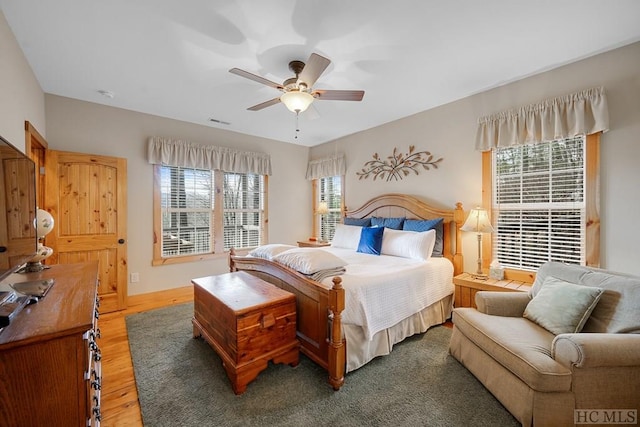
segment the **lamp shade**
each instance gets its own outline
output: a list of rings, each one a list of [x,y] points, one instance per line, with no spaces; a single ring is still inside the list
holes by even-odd
[[[309,93],[296,90],[284,93],[280,98],[281,102],[291,111],[297,113],[304,112],[314,100],[314,97]]]
[[[489,220],[487,212],[485,209],[478,207],[471,210],[464,224],[460,229],[463,231],[471,231],[479,233],[492,233],[494,230]]]
[[[329,212],[327,202],[322,201],[324,202],[319,202],[317,210],[317,213],[323,215],[328,213]]]
[[[36,234],[39,239],[43,238],[53,230],[54,224],[54,219],[50,213],[42,209],[38,209],[36,217]]]

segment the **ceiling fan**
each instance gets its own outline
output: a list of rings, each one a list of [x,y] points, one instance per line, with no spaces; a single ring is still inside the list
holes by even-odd
[[[281,96],[253,106],[247,109],[251,111],[257,111],[282,102],[289,110],[298,114],[305,111],[314,100],[361,101],[364,95],[364,91],[358,90],[335,90],[313,89],[313,86],[319,77],[326,69],[331,62],[330,60],[313,52],[306,63],[296,60],[289,62],[289,68],[296,76],[287,79],[281,84],[272,81],[252,73],[233,67],[229,72],[274,88],[283,92]]]

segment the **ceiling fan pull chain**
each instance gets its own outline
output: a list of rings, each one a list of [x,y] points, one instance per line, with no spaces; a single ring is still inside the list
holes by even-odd
[[[295,122],[295,138],[293,139],[298,139],[299,131],[300,133],[299,124],[299,111],[296,111]]]

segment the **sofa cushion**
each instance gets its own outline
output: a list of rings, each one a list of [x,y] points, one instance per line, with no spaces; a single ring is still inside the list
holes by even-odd
[[[584,326],[582,332],[599,333],[640,333],[640,312],[638,308],[640,304],[640,278],[619,273],[556,262],[549,262],[544,264],[539,268],[531,293],[532,298],[539,292],[546,277],[553,276],[559,279],[586,286],[596,287],[604,289],[602,296]]]
[[[578,285],[561,280],[551,276],[547,276],[540,291],[530,301],[525,309],[523,316],[555,334],[572,333],[580,332],[599,300],[604,290],[600,288]]]
[[[545,392],[569,391],[571,386],[571,371],[566,367],[555,361],[551,356],[551,345],[555,336],[548,331],[523,317],[507,317],[487,315],[471,308],[455,308],[453,316],[453,322],[456,328],[485,352],[534,390]]]

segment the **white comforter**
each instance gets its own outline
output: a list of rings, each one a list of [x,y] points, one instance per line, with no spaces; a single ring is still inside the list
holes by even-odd
[[[328,247],[323,249],[347,261],[346,272],[341,277],[346,296],[346,307],[342,314],[342,322],[361,326],[369,340],[376,333],[387,328],[416,313],[454,292],[452,263],[447,258],[430,258],[426,261],[383,255],[372,255],[359,253],[354,250]],[[331,277],[323,280],[322,284],[328,288],[332,286]]]

